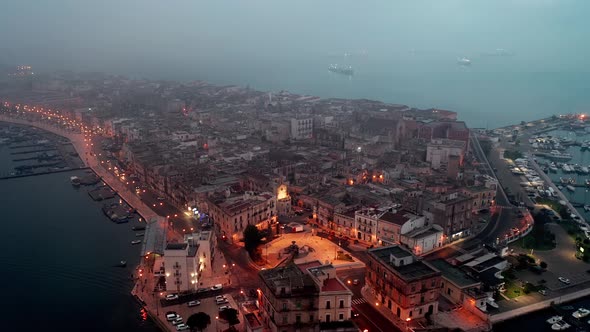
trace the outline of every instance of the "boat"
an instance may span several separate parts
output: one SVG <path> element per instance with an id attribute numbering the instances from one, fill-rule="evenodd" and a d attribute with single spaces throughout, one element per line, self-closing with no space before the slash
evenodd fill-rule
<path id="1" fill-rule="evenodd" d="M 80 178 L 76 176 L 71 176 L 73 177 L 70 177 L 71 184 L 76 187 L 80 186 L 81 182 L 81 179 Z"/>
<path id="2" fill-rule="evenodd" d="M 142 233 L 136 233 L 135 235 L 136 237 L 140 237 L 144 236 L 145 233 L 141 232 Z"/>
<path id="3" fill-rule="evenodd" d="M 575 187 L 574 187 L 571 185 L 567 185 L 566 188 L 567 189 L 570 191 L 574 192 L 575 191 Z"/>
<path id="4" fill-rule="evenodd" d="M 354 71 L 352 67 L 351 66 L 343 67 L 345 66 L 340 66 L 336 64 L 331 64 L 328 68 L 329 71 L 332 72 L 341 74 L 349 76 L 353 76 L 354 75 Z"/>
<path id="5" fill-rule="evenodd" d="M 462 57 L 457 59 L 457 64 L 461 65 L 462 66 L 470 66 L 471 64 L 471 60 L 465 57 Z"/>
<path id="6" fill-rule="evenodd" d="M 143 241 L 139 240 L 134 240 L 130 242 L 132 243 L 130 244 L 134 245 L 139 244 Z"/>
<path id="7" fill-rule="evenodd" d="M 556 316 L 558 315 L 554 316 L 553 316 L 546 320 L 547 323 L 551 324 L 551 325 L 556 323 L 562 320 L 564 318 L 561 316 Z"/>
<path id="8" fill-rule="evenodd" d="M 590 310 L 584 308 L 580 308 L 572 314 L 573 317 L 579 319 L 587 316 L 590 314 Z"/>
<path id="9" fill-rule="evenodd" d="M 558 331 L 560 330 L 564 330 L 570 327 L 570 325 L 566 322 L 562 320 L 561 320 L 557 322 L 553 324 L 552 323 L 551 329 L 554 330 Z"/>
<path id="10" fill-rule="evenodd" d="M 145 230 L 147 228 L 144 226 L 134 226 L 133 225 L 132 230 L 137 230 L 137 231 L 141 230 Z"/>
<path id="11" fill-rule="evenodd" d="M 586 212 L 590 212 L 590 205 L 584 205 L 583 207 Z"/>
<path id="12" fill-rule="evenodd" d="M 123 260 L 121 261 L 120 262 L 118 266 L 121 267 L 126 267 L 127 263 L 127 262 Z"/>
<path id="13" fill-rule="evenodd" d="M 563 186 L 559 185 L 556 187 L 560 190 L 564 189 L 563 188 Z"/>

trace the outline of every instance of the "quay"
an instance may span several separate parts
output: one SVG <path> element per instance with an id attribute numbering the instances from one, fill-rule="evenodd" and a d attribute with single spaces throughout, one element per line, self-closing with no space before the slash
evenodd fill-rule
<path id="1" fill-rule="evenodd" d="M 535 158 L 530 158 L 531 164 L 535 170 L 548 186 L 550 186 L 558 196 L 560 200 L 566 201 L 566 205 L 570 211 L 570 213 L 575 215 L 579 218 L 578 220 L 582 223 L 586 224 L 584 216 L 576 209 L 565 195 L 557 187 L 553 182 L 541 168 L 534 159 Z"/>
<path id="2" fill-rule="evenodd" d="M 58 170 L 47 171 L 35 173 L 27 174 L 12 175 L 6 176 L 0 176 L 0 180 L 3 180 L 15 178 L 20 178 L 33 176 L 37 176 L 51 174 L 55 173 L 70 172 L 76 170 L 90 170 L 90 168 L 88 167 L 81 167 L 77 168 L 70 168 Z"/>
<path id="3" fill-rule="evenodd" d="M 12 152 L 9 154 L 14 155 L 28 154 L 32 153 L 45 152 L 57 150 L 54 146 L 53 148 L 49 148 L 34 150 L 22 151 L 16 152 Z"/>

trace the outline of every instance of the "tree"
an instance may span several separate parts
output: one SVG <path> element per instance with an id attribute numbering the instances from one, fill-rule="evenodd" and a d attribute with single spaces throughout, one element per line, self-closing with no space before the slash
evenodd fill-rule
<path id="1" fill-rule="evenodd" d="M 229 326 L 231 327 L 239 323 L 238 315 L 238 311 L 234 308 L 230 308 L 222 311 L 219 314 L 219 318 L 224 320 L 227 321 Z"/>
<path id="2" fill-rule="evenodd" d="M 210 316 L 203 312 L 199 312 L 197 313 L 192 315 L 188 318 L 186 323 L 189 327 L 191 331 L 203 331 L 211 322 Z"/>
<path id="3" fill-rule="evenodd" d="M 548 264 L 546 262 L 542 261 L 541 261 L 539 265 L 542 269 L 547 269 Z"/>
<path id="4" fill-rule="evenodd" d="M 244 236 L 245 249 L 247 250 L 251 257 L 255 258 L 254 257 L 261 242 L 261 236 L 260 232 L 256 226 L 252 225 L 248 225 L 244 230 L 243 234 Z"/>

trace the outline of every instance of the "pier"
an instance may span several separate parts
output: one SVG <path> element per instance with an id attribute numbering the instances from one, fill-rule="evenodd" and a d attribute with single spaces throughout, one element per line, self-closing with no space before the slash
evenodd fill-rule
<path id="1" fill-rule="evenodd" d="M 552 187 L 555 193 L 559 198 L 561 200 L 565 201 L 568 208 L 571 212 L 569 213 L 576 215 L 582 223 L 586 224 L 586 221 L 581 213 L 576 209 L 565 195 L 557 187 L 553 182 L 541 168 L 533 158 L 529 158 L 530 164 L 549 187 Z"/>
<path id="2" fill-rule="evenodd" d="M 29 153 L 45 152 L 58 150 L 54 147 L 52 148 L 41 149 L 35 150 L 24 151 L 14 152 L 9 153 L 12 155 L 31 154 Z"/>
<path id="3" fill-rule="evenodd" d="M 70 168 L 58 170 L 48 171 L 35 173 L 27 174 L 12 175 L 6 176 L 0 176 L 0 180 L 3 180 L 15 178 L 20 178 L 24 177 L 37 176 L 51 174 L 56 173 L 69 172 L 77 170 L 90 170 L 90 168 L 88 167 L 82 167 L 78 168 Z"/>

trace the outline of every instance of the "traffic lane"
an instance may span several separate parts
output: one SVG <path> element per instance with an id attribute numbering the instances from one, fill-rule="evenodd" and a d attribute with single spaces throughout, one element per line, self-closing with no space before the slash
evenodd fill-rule
<path id="1" fill-rule="evenodd" d="M 360 314 L 355 320 L 357 324 L 362 330 L 366 329 L 370 332 L 378 331 L 383 332 L 391 332 L 389 331 L 402 332 L 396 326 L 368 303 L 364 303 L 357 305 L 353 305 L 353 308 Z"/>

